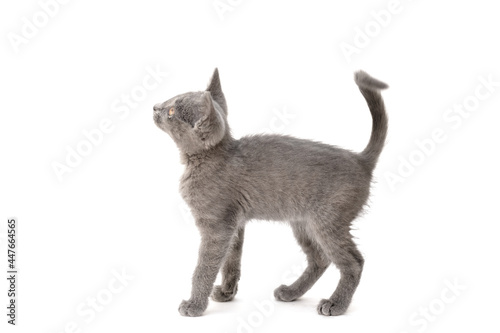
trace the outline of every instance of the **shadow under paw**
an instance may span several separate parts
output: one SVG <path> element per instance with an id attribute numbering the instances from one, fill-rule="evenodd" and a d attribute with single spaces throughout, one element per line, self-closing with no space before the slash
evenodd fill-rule
<path id="1" fill-rule="evenodd" d="M 233 300 L 235 296 L 237 291 L 237 287 L 234 288 L 234 290 L 228 290 L 230 291 L 223 290 L 222 286 L 218 285 L 213 288 L 213 290 L 211 296 L 212 299 L 217 302 L 227 302 Z"/>
<path id="2" fill-rule="evenodd" d="M 207 307 L 208 304 L 200 304 L 195 302 L 191 300 L 185 301 L 187 300 L 183 300 L 180 305 L 178 310 L 181 315 L 185 316 L 194 317 L 201 316 Z"/>
<path id="3" fill-rule="evenodd" d="M 280 301 L 289 302 L 294 301 L 302 295 L 297 292 L 297 291 L 292 289 L 288 286 L 284 285 L 281 285 L 281 286 L 275 289 L 274 294 L 275 298 Z"/>
<path id="4" fill-rule="evenodd" d="M 328 299 L 324 299 L 319 302 L 317 309 L 318 313 L 318 314 L 328 316 L 336 316 L 344 314 L 347 310 L 348 306 L 348 303 L 347 305 L 343 302 L 339 302 L 334 300 Z"/>

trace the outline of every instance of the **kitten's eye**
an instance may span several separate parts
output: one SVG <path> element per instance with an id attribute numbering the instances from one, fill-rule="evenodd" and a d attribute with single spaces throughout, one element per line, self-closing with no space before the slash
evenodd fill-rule
<path id="1" fill-rule="evenodd" d="M 170 118 L 175 114 L 175 110 L 173 107 L 169 109 L 168 113 L 168 117 Z"/>

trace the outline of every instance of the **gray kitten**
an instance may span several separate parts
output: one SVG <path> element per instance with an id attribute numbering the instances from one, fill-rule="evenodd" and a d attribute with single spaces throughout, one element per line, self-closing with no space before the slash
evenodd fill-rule
<path id="1" fill-rule="evenodd" d="M 317 307 L 318 314 L 332 316 L 344 314 L 360 281 L 364 260 L 350 234 L 351 223 L 361 211 L 368 198 L 373 171 L 383 147 L 387 131 L 387 116 L 379 90 L 387 88 L 386 84 L 371 77 L 363 71 L 355 72 L 355 81 L 368 104 L 373 120 L 372 133 L 367 147 L 359 154 L 326 144 L 280 135 L 252 135 L 236 140 L 231 135 L 227 119 L 227 105 L 221 86 L 218 72 L 216 68 L 206 91 L 184 93 L 154 106 L 154 120 L 157 126 L 171 136 L 180 150 L 182 162 L 187 166 L 180 182 L 180 193 L 191 209 L 201 234 L 198 262 L 193 275 L 191 297 L 179 305 L 179 313 L 185 316 L 201 316 L 207 307 L 209 295 L 215 301 L 224 302 L 234 299 L 240 275 L 240 263 L 246 222 L 253 219 L 285 221 L 289 223 L 298 242 L 307 256 L 308 265 L 303 274 L 290 286 L 282 285 L 273 291 L 276 299 L 282 301 L 294 301 L 308 291 L 333 262 L 340 271 L 341 277 L 336 289 L 328 299 L 322 299 Z M 222 285 L 213 286 L 220 269 L 222 274 Z"/>

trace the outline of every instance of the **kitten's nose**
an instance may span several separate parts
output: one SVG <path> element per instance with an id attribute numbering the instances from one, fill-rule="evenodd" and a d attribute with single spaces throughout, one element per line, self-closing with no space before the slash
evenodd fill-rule
<path id="1" fill-rule="evenodd" d="M 161 103 L 157 103 L 159 104 L 155 104 L 153 108 L 153 110 L 157 112 L 161 110 Z"/>

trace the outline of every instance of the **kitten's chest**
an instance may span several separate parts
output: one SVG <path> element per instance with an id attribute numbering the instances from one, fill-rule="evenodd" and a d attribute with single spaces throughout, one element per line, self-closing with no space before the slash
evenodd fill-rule
<path id="1" fill-rule="evenodd" d="M 216 187 L 215 183 L 211 175 L 203 170 L 186 170 L 186 171 L 181 178 L 179 186 L 180 193 L 183 198 L 190 208 L 195 218 L 200 215 L 201 212 L 208 211 L 210 207 L 210 203 L 215 195 L 214 191 Z"/>

